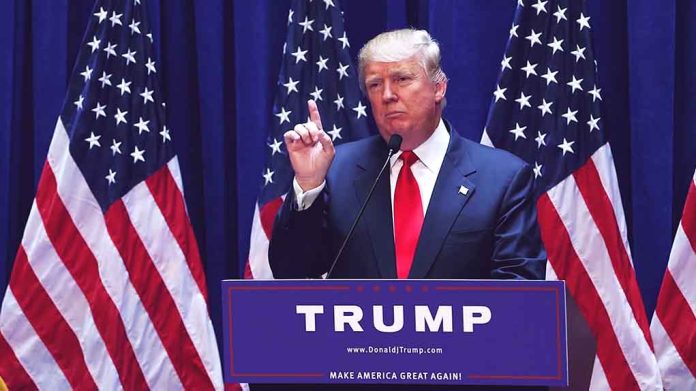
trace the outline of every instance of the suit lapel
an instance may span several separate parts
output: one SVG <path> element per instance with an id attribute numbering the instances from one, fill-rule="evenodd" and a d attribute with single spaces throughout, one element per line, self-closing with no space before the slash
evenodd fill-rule
<path id="1" fill-rule="evenodd" d="M 370 201 L 362 217 L 369 230 L 369 235 L 380 272 L 382 278 L 396 278 L 395 253 L 393 233 L 392 215 L 389 174 L 389 166 L 380 178 Z M 369 160 L 365 162 L 358 163 L 359 168 L 365 171 L 355 181 L 356 195 L 359 205 L 363 203 L 387 155 L 387 149 L 383 147 L 367 155 Z"/>
<path id="2" fill-rule="evenodd" d="M 450 141 L 446 155 L 437 178 L 425 217 L 413 262 L 408 278 L 425 278 L 457 216 L 475 191 L 475 185 L 466 177 L 476 170 L 469 158 L 465 146 L 464 140 L 450 127 Z"/>

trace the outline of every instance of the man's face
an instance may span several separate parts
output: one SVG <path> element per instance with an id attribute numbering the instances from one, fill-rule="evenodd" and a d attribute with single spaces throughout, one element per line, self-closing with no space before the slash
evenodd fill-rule
<path id="1" fill-rule="evenodd" d="M 388 141 L 392 134 L 400 134 L 403 138 L 401 150 L 413 150 L 430 137 L 439 122 L 441 114 L 440 103 L 444 97 L 446 89 L 446 82 L 436 83 L 432 82 L 419 62 L 415 58 L 395 62 L 368 62 L 364 69 L 365 86 L 375 120 L 382 138 Z"/>

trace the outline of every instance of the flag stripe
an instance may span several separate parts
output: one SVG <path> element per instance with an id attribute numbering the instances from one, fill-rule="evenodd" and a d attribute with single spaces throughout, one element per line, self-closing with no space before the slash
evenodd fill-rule
<path id="1" fill-rule="evenodd" d="M 283 197 L 279 197 L 272 200 L 261 207 L 260 212 L 260 220 L 266 237 L 270 239 L 272 233 L 274 221 L 278 211 L 283 203 Z"/>
<path id="2" fill-rule="evenodd" d="M 81 346 L 87 366 L 99 389 L 117 389 L 123 387 L 114 364 L 94 321 L 88 301 L 53 247 L 41 221 L 36 203 L 32 207 L 25 230 L 33 235 L 25 235 L 22 241 L 22 246 L 31 267 L 57 309 L 74 332 Z"/>
<path id="3" fill-rule="evenodd" d="M 91 254 L 98 254 L 99 275 L 114 304 L 119 310 L 124 323 L 130 326 L 126 332 L 150 388 L 182 388 L 180 381 L 164 349 L 157 333 L 138 295 L 129 278 L 129 274 L 118 252 L 108 234 L 103 215 L 85 180 L 70 154 L 60 152 L 67 150 L 69 141 L 61 120 L 59 118 L 47 159 L 56 178 L 58 195 L 73 221 L 78 221 L 82 223 L 75 227 L 85 241 Z M 158 362 L 158 366 L 144 365 L 149 362 Z"/>
<path id="4" fill-rule="evenodd" d="M 187 333 L 182 320 L 170 294 L 167 290 L 162 278 L 154 266 L 151 258 L 132 224 L 125 206 L 122 200 L 117 200 L 111 206 L 105 215 L 107 229 L 126 266 L 132 282 L 144 306 L 152 321 L 166 351 L 185 389 L 213 389 L 212 384 L 198 355 Z"/>
<path id="5" fill-rule="evenodd" d="M 635 319 L 649 345 L 652 349 L 652 340 L 650 335 L 648 322 L 634 271 L 622 239 L 612 205 L 604 188 L 596 185 L 602 183 L 595 165 L 591 158 L 581 167 L 573 173 L 577 186 L 588 209 L 605 243 L 614 272 L 632 310 Z"/>
<path id="6" fill-rule="evenodd" d="M 546 245 L 549 258 L 558 277 L 565 280 L 568 287 L 576 301 L 597 340 L 597 354 L 604 367 L 607 378 L 609 384 L 618 389 L 640 389 L 623 355 L 616 335 L 613 329 L 610 318 L 594 285 L 574 247 L 566 227 L 548 195 L 542 194 L 537 203 L 539 220 L 542 237 Z"/>
<path id="7" fill-rule="evenodd" d="M 190 270 L 186 257 L 180 246 L 174 245 L 177 241 L 174 237 L 164 216 L 156 203 L 155 196 L 144 182 L 134 187 L 122 200 L 133 228 L 141 240 L 146 252 L 149 256 L 176 308 L 178 317 L 182 320 L 187 334 L 180 337 L 190 340 L 206 370 L 208 374 L 212 374 L 221 369 L 217 366 L 218 360 L 203 360 L 202 352 L 207 351 L 212 347 L 217 345 L 214 331 L 208 317 L 208 312 L 206 302 Z M 152 176 L 164 175 L 161 179 L 165 180 L 168 175 L 168 168 L 164 166 Z M 160 190 L 176 191 L 176 188 L 168 189 L 160 184 Z M 169 186 L 175 186 L 172 181 Z M 181 213 L 179 217 L 186 218 Z"/>
<path id="8" fill-rule="evenodd" d="M 44 167 L 37 191 L 36 200 L 37 209 L 41 216 L 47 233 L 56 252 L 61 259 L 88 300 L 97 326 L 122 380 L 124 387 L 142 388 L 147 386 L 145 379 L 130 342 L 127 337 L 124 324 L 117 308 L 106 291 L 101 279 L 96 259 L 84 240 L 58 194 L 57 182 L 48 161 Z"/>
<path id="9" fill-rule="evenodd" d="M 204 271 L 203 270 L 196 239 L 191 225 L 187 223 L 188 219 L 186 213 L 185 202 L 172 174 L 168 168 L 170 166 L 164 166 L 152 175 L 145 181 L 158 207 L 165 219 L 169 230 L 173 235 L 180 248 L 185 254 L 184 262 L 187 262 L 190 274 L 192 275 L 204 300 L 203 304 L 206 308 L 207 294 Z"/>
<path id="10" fill-rule="evenodd" d="M 273 277 L 268 258 L 269 238 L 264 229 L 258 205 L 256 205 L 252 222 L 252 226 L 250 238 L 250 242 L 249 259 L 247 267 L 249 271 L 249 277 L 256 279 L 272 279 Z"/>
<path id="11" fill-rule="evenodd" d="M 657 355 L 664 386 L 666 390 L 691 390 L 696 389 L 696 377 L 691 370 L 687 368 L 681 356 L 675 347 L 662 324 L 659 316 L 654 316 L 651 323 L 651 330 L 655 344 L 655 351 Z"/>
<path id="12" fill-rule="evenodd" d="M 7 289 L 4 299 L 2 310 L 3 316 L 0 320 L 0 333 L 14 351 L 17 359 L 39 389 L 56 390 L 64 390 L 72 388 L 64 374 L 43 342 L 25 316 L 16 300 L 12 289 Z"/>
<path id="13" fill-rule="evenodd" d="M 54 305 L 28 263 L 24 249 L 20 246 L 15 260 L 15 264 L 10 283 L 10 288 L 13 292 L 19 306 L 43 343 L 55 359 L 58 365 L 66 377 L 72 388 L 79 388 L 96 389 L 97 385 L 89 372 L 76 336 L 65 320 Z"/>
<path id="14" fill-rule="evenodd" d="M 664 277 L 656 309 L 656 313 L 679 355 L 694 377 L 696 377 L 696 317 L 678 288 L 670 272 L 667 272 Z"/>
<path id="15" fill-rule="evenodd" d="M 37 389 L 36 385 L 18 360 L 12 348 L 5 339 L 0 329 L 0 376 L 6 383 L 9 389 Z"/>
<path id="16" fill-rule="evenodd" d="M 685 235 L 693 251 L 696 251 L 696 183 L 692 181 L 689 190 L 687 197 L 687 201 L 685 204 L 681 224 L 683 227 Z M 691 297 L 696 297 L 695 295 Z"/>

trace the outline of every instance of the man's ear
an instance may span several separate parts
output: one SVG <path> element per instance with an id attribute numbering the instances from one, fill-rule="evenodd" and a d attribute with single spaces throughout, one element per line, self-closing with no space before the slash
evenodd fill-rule
<path id="1" fill-rule="evenodd" d="M 447 86 L 447 82 L 446 80 L 435 84 L 435 99 L 437 104 L 440 104 L 444 99 L 446 94 Z"/>

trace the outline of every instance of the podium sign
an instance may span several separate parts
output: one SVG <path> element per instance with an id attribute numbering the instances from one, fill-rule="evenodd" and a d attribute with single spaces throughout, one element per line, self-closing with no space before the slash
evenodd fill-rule
<path id="1" fill-rule="evenodd" d="M 262 383 L 462 384 L 539 385 L 568 385 L 564 282 L 557 281 L 439 280 L 229 280 L 222 282 L 224 331 L 224 369 L 226 382 Z"/>

